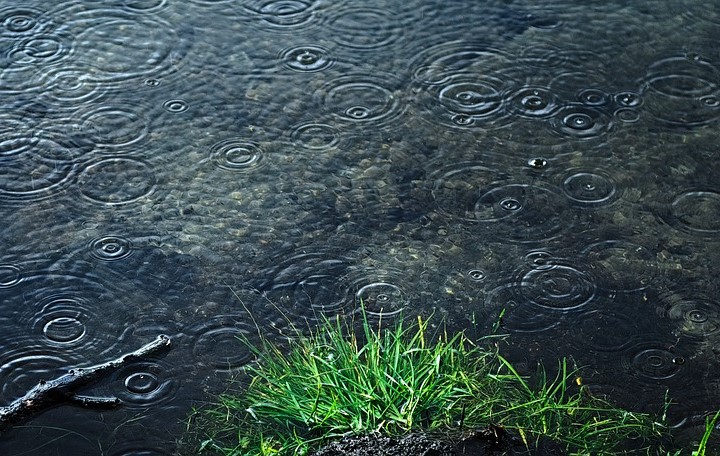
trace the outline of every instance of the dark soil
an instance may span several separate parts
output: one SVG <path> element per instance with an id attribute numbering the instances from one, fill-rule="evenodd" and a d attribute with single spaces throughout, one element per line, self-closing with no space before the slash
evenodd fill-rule
<path id="1" fill-rule="evenodd" d="M 341 440 L 327 445 L 316 452 L 313 456 L 459 456 L 463 455 L 476 456 L 524 455 L 551 456 L 563 456 L 567 454 L 558 443 L 548 440 L 541 440 L 536 446 L 526 447 L 520 438 L 501 428 L 495 427 L 480 429 L 460 439 L 439 438 L 420 433 L 411 434 L 396 438 L 378 435 L 368 435 L 348 437 Z"/>

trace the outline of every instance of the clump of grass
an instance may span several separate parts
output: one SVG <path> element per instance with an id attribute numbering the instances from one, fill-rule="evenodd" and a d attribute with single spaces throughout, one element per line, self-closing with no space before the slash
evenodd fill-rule
<path id="1" fill-rule="evenodd" d="M 266 340 L 258 346 L 252 346 L 258 361 L 247 370 L 252 379 L 246 390 L 220 396 L 218 404 L 204 413 L 206 438 L 200 444 L 201 450 L 227 455 L 287 455 L 306 454 L 325 443 L 345 435 L 377 432 L 388 435 L 399 435 L 418 430 L 441 432 L 445 435 L 460 435 L 467 429 L 492 425 L 515 429 L 529 445 L 542 436 L 553 438 L 575 454 L 609 454 L 628 437 L 648 437 L 657 433 L 659 425 L 647 415 L 627 412 L 593 397 L 579 386 L 572 394 L 570 388 L 575 375 L 563 360 L 559 374 L 551 380 L 543 372 L 535 389 L 497 351 L 496 344 L 476 345 L 461 332 L 451 336 L 442 331 L 432 334 L 427 320 L 420 319 L 410 324 L 400 322 L 391 327 L 374 327 L 364 317 L 357 331 L 337 318 L 324 324 L 308 336 L 299 337 L 283 348 Z"/>

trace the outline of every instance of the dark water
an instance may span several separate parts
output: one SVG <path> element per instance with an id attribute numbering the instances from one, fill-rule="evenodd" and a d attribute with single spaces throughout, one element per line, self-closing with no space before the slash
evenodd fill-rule
<path id="1" fill-rule="evenodd" d="M 119 397 L 126 406 L 105 413 L 61 405 L 0 436 L 2 455 L 172 455 L 189 411 L 221 391 L 252 357 L 235 336 L 256 334 L 251 314 L 268 335 L 287 332 L 289 325 L 325 315 L 354 315 L 362 299 L 373 316 L 435 314 L 482 335 L 505 308 L 506 354 L 523 370 L 567 355 L 585 367 L 584 382 L 626 408 L 657 412 L 667 388 L 675 402 L 669 417 L 680 440 L 698 438 L 705 414 L 720 408 L 720 304 L 715 266 L 720 262 L 720 195 L 718 139 L 720 108 L 720 6 L 700 1 L 437 1 L 187 0 L 0 1 L 0 240 L 0 399 L 7 404 L 39 381 L 131 351 L 162 333 L 172 336 L 175 348 L 166 356 L 129 365 L 83 393 Z"/>

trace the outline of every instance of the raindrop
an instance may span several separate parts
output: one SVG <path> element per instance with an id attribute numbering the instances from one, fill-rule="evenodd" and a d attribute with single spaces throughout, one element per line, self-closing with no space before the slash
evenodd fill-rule
<path id="1" fill-rule="evenodd" d="M 626 109 L 619 109 L 614 112 L 614 116 L 620 121 L 624 123 L 632 123 L 637 122 L 640 118 L 640 112 L 634 109 L 630 109 L 624 108 Z"/>
<path id="2" fill-rule="evenodd" d="M 12 37 L 25 34 L 38 32 L 36 30 L 42 26 L 39 20 L 43 15 L 43 11 L 26 7 L 10 7 L 0 10 L 0 24 L 2 24 L 2 35 Z"/>
<path id="3" fill-rule="evenodd" d="M 159 379 L 154 374 L 145 372 L 138 372 L 130 375 L 125 379 L 125 386 L 130 393 L 137 394 L 147 394 L 157 390 L 160 384 Z"/>
<path id="4" fill-rule="evenodd" d="M 85 335 L 86 331 L 85 324 L 76 318 L 74 317 L 61 316 L 50 319 L 43 328 L 43 333 L 50 342 L 61 345 L 74 343 L 78 341 Z"/>
<path id="5" fill-rule="evenodd" d="M 533 158 L 529 159 L 527 163 L 529 167 L 533 168 L 534 169 L 541 169 L 546 168 L 548 164 L 548 160 L 544 158 L 540 157 L 536 157 L 538 158 Z"/>
<path id="6" fill-rule="evenodd" d="M 154 191 L 156 184 L 156 177 L 150 166 L 142 161 L 131 158 L 112 158 L 89 164 L 81 173 L 78 180 L 78 185 L 82 194 L 91 201 L 107 205 L 119 205 L 131 203 L 147 197 Z"/>
<path id="7" fill-rule="evenodd" d="M 168 111 L 174 113 L 179 113 L 187 111 L 189 107 L 188 103 L 186 101 L 179 99 L 172 99 L 165 102 L 162 106 Z"/>
<path id="8" fill-rule="evenodd" d="M 718 89 L 717 82 L 720 78 L 720 72 L 709 62 L 701 58 L 692 58 L 684 55 L 666 58 L 658 61 L 649 66 L 646 76 L 646 84 L 655 92 L 672 97 L 698 98 L 713 93 Z"/>
<path id="9" fill-rule="evenodd" d="M 106 261 L 113 261 L 126 258 L 131 255 L 133 251 L 132 246 L 130 241 L 122 237 L 116 236 L 106 236 L 93 240 L 90 244 L 90 249 L 91 253 L 95 258 Z"/>
<path id="10" fill-rule="evenodd" d="M 324 70 L 333 66 L 335 62 L 329 55 L 327 50 L 323 47 L 310 45 L 292 47 L 281 51 L 279 57 L 285 67 L 294 71 L 301 72 L 315 72 Z"/>
<path id="11" fill-rule="evenodd" d="M 158 79 L 153 78 L 149 78 L 144 80 L 144 84 L 149 87 L 158 87 L 161 83 L 162 82 Z"/>
<path id="12" fill-rule="evenodd" d="M 262 150 L 257 144 L 238 138 L 231 138 L 219 142 L 213 145 L 210 149 L 210 155 L 220 168 L 232 171 L 244 171 L 258 167 L 263 161 L 264 154 Z"/>

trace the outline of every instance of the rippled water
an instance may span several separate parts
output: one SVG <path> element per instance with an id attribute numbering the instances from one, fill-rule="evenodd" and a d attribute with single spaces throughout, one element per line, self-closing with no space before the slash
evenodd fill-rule
<path id="1" fill-rule="evenodd" d="M 169 355 L 127 365 L 84 393 L 121 398 L 126 406 L 108 413 L 59 406 L 0 436 L 2 454 L 173 454 L 188 413 L 218 393 L 253 357 L 236 336 L 256 337 L 255 321 L 265 334 L 288 334 L 290 323 L 317 322 L 322 315 L 356 315 L 362 300 L 373 319 L 436 313 L 456 327 L 484 334 L 504 309 L 503 328 L 511 335 L 506 353 L 521 369 L 569 355 L 586 369 L 587 385 L 630 409 L 657 411 L 668 388 L 675 402 L 669 417 L 681 439 L 698 436 L 705 414 L 720 408 L 720 303 L 714 266 L 720 262 L 720 188 L 717 167 L 720 108 L 720 8 L 711 2 L 434 1 L 212 0 L 80 0 L 0 2 L 0 216 L 0 401 L 7 404 L 42 379 L 113 358 L 167 333 L 175 344 Z"/>

